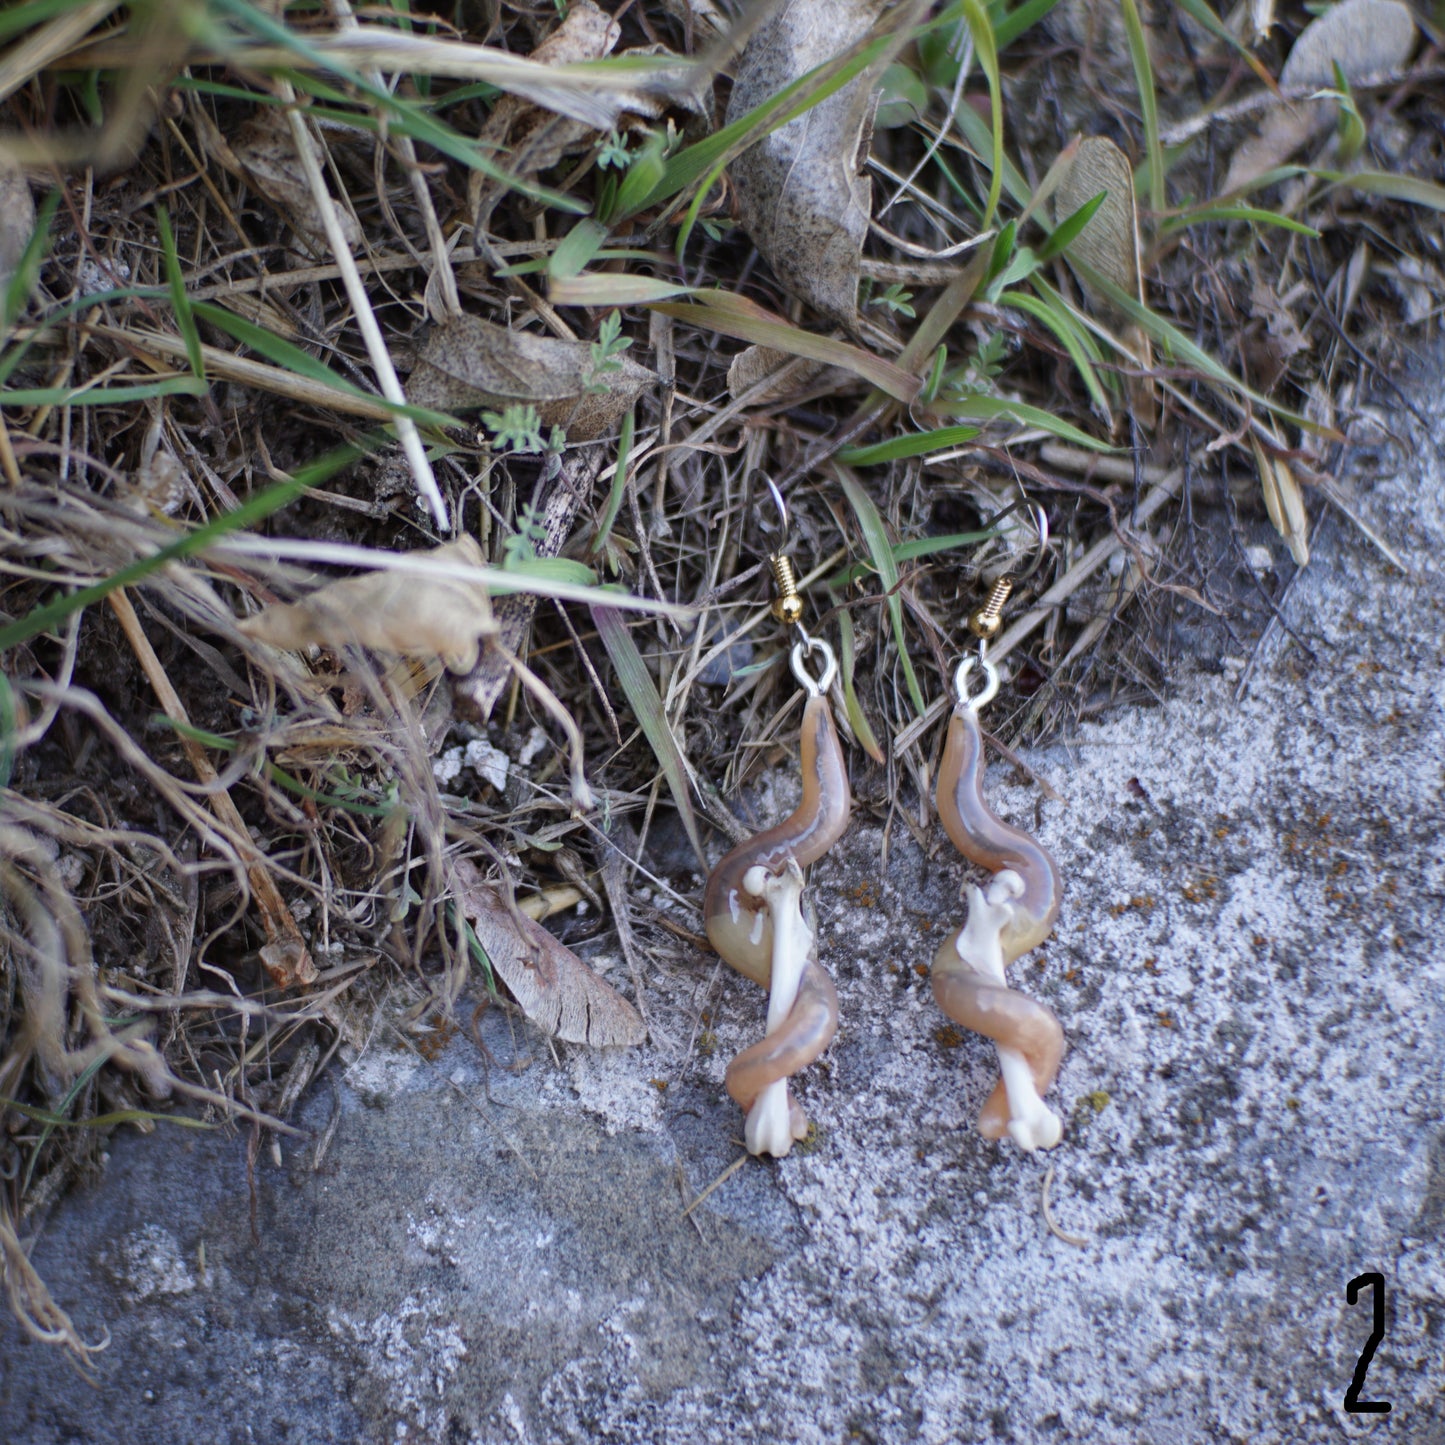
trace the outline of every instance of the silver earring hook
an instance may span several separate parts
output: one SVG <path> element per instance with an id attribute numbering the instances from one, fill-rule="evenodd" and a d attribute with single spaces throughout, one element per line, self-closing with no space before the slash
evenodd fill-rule
<path id="1" fill-rule="evenodd" d="M 1033 557 L 1027 569 L 1020 573 L 1012 574 L 1012 580 L 1016 586 L 1030 579 L 1041 565 L 1046 553 L 1050 534 L 1047 514 L 1041 504 L 1027 497 L 1020 488 L 1020 498 L 995 514 L 984 526 L 989 530 L 1022 508 L 1026 508 L 1032 513 L 1038 538 Z"/>
<path id="2" fill-rule="evenodd" d="M 763 479 L 775 502 L 781 522 L 782 534 L 785 540 L 790 530 L 790 518 L 787 505 L 778 487 L 770 477 L 764 475 Z"/>

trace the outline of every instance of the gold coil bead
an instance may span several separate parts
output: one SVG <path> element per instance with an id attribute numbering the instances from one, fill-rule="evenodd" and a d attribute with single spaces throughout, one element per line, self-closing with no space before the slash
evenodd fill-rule
<path id="1" fill-rule="evenodd" d="M 967 626 L 974 636 L 987 641 L 996 637 L 1001 630 L 1001 616 L 1003 608 L 1013 589 L 1013 579 L 1004 575 L 996 581 L 985 603 L 968 617 Z"/>
<path id="2" fill-rule="evenodd" d="M 771 613 L 777 621 L 790 625 L 800 622 L 803 614 L 803 600 L 797 586 L 795 573 L 791 559 L 781 554 L 773 554 L 767 559 L 777 593 L 771 605 Z"/>

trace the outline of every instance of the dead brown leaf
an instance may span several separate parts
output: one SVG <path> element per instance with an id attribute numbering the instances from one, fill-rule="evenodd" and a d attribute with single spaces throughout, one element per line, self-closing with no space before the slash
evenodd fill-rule
<path id="1" fill-rule="evenodd" d="M 528 1018 L 549 1035 L 594 1047 L 627 1046 L 641 1043 L 647 1031 L 634 1007 L 546 929 L 523 914 L 510 910 L 499 890 L 484 880 L 471 860 L 459 857 L 451 865 L 452 890 L 457 904 L 471 926 L 493 969 L 516 999 Z"/>
<path id="2" fill-rule="evenodd" d="M 833 94 L 750 147 L 727 168 L 737 197 L 742 225 L 785 287 L 824 316 L 856 331 L 860 256 L 871 216 L 872 186 L 865 172 L 876 105 L 875 83 L 892 54 Z M 727 122 L 734 121 L 869 33 L 887 7 L 886 0 L 786 0 L 779 10 L 759 27 L 743 51 L 729 104 Z"/>
<path id="3" fill-rule="evenodd" d="M 287 650 L 317 645 L 335 648 L 353 645 L 399 654 L 440 658 L 450 670 L 463 674 L 476 665 L 481 639 L 495 630 L 486 586 L 447 577 L 430 578 L 413 573 L 378 571 L 329 583 L 298 603 L 273 605 L 239 623 L 239 630 L 249 637 Z M 467 536 L 422 554 L 447 563 L 480 566 L 485 562 L 477 541 Z"/>
<path id="4" fill-rule="evenodd" d="M 276 109 L 264 106 L 228 141 L 200 107 L 196 107 L 197 128 L 209 153 L 224 167 L 275 205 L 317 256 L 329 257 L 330 247 L 318 204 L 307 180 L 286 117 Z M 361 248 L 361 229 L 346 205 L 335 206 L 345 239 L 353 253 Z"/>
<path id="5" fill-rule="evenodd" d="M 1106 199 L 1064 253 L 1067 260 L 1083 264 L 1143 303 L 1139 232 L 1132 166 L 1122 151 L 1109 138 L 1093 136 L 1080 139 L 1073 160 L 1060 179 L 1054 197 L 1055 216 L 1061 222 L 1101 192 Z M 1147 377 L 1130 377 L 1131 408 L 1141 425 L 1152 426 L 1156 415 L 1153 387 Z M 1139 358 L 1146 372 L 1152 364 L 1152 350 L 1147 334 L 1131 323 L 1122 322 L 1125 342 Z M 1114 309 L 1094 296 L 1093 303 L 1107 315 Z M 1081 285 L 1089 292 L 1088 282 L 1081 276 Z"/>
<path id="6" fill-rule="evenodd" d="M 800 391 L 826 368 L 821 362 L 804 360 L 767 346 L 751 345 L 735 355 L 730 363 L 727 376 L 729 393 L 735 401 L 766 377 L 778 377 L 775 384 L 764 388 L 749 398 L 754 405 L 764 405 Z M 789 368 L 786 376 L 780 375 L 785 367 Z"/>
<path id="7" fill-rule="evenodd" d="M 1335 62 L 1353 87 L 1398 70 L 1408 58 L 1415 44 L 1415 23 L 1409 7 L 1398 0 L 1344 0 L 1307 25 L 1297 39 L 1280 73 L 1280 86 L 1290 92 L 1336 88 Z M 1285 161 L 1331 123 L 1337 111 L 1334 102 L 1302 100 L 1267 115 L 1257 135 L 1243 142 L 1234 154 L 1222 189 L 1225 194 L 1242 188 Z"/>
<path id="8" fill-rule="evenodd" d="M 510 92 L 500 97 L 479 134 L 479 142 L 505 160 L 509 173 L 525 179 L 552 167 L 596 133 L 591 125 L 546 109 Z M 620 26 L 591 0 L 573 0 L 563 21 L 537 47 L 530 58 L 538 63 L 560 65 L 599 59 L 612 51 L 620 36 Z M 492 211 L 506 191 L 506 186 L 473 170 L 469 182 L 468 201 L 478 237 L 485 236 Z"/>
<path id="9" fill-rule="evenodd" d="M 451 412 L 503 407 L 511 403 L 534 403 L 543 425 L 564 427 L 570 441 L 593 440 L 616 425 L 646 387 L 659 381 L 653 372 L 624 357 L 614 357 L 615 368 L 594 376 L 590 346 L 508 329 L 468 314 L 438 325 L 426 340 L 407 386 L 409 399 L 416 405 Z"/>

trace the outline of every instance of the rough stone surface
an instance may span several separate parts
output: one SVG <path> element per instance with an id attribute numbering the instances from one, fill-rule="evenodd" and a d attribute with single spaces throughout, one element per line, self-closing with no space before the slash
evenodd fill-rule
<path id="1" fill-rule="evenodd" d="M 946 1032 L 920 969 L 956 918 L 963 868 L 932 827 L 927 859 L 904 827 L 860 825 L 814 872 L 813 893 L 845 1027 L 801 1087 L 818 1139 L 779 1164 L 748 1162 L 685 1218 L 682 1205 L 735 1161 L 740 1120 L 720 1086 L 726 1060 L 761 1030 L 762 994 L 694 954 L 648 979 L 649 1004 L 670 1043 L 607 1057 L 551 1053 L 487 1015 L 490 1069 L 462 1031 L 433 1064 L 377 1045 L 312 1094 L 301 1121 L 318 1132 L 340 1117 L 319 1169 L 310 1143 L 256 1165 L 253 1243 L 243 1136 L 173 1132 L 116 1139 L 105 1184 L 67 1200 L 35 1247 L 34 1260 L 84 1332 L 113 1334 L 92 1389 L 51 1352 L 0 1323 L 0 1438 L 21 1445 L 68 1441 L 725 1441 L 1316 1442 L 1370 1437 L 1411 1445 L 1445 1441 L 1445 1126 L 1442 1122 L 1445 691 L 1445 493 L 1439 456 L 1425 443 L 1360 481 L 1354 505 L 1409 564 L 1402 576 L 1343 520 L 1327 521 L 1286 609 L 1298 642 L 1276 633 L 1236 702 L 1239 666 L 1185 676 L 1161 708 L 1116 713 L 1028 759 L 1067 799 L 1061 807 L 1000 766 L 989 779 L 999 811 L 1037 829 L 1059 857 L 1068 890 L 1057 938 L 1015 975 L 1063 1018 L 1071 1047 L 1053 1097 L 1066 1117 L 1065 1143 L 1047 1159 L 981 1142 L 970 1126 L 996 1070 L 990 1047 Z M 1370 1329 L 1369 1293 L 1348 1307 L 1346 1282 L 1370 1270 L 1384 1276 L 1387 1325 L 1361 1398 L 1391 1401 L 1389 1416 L 1346 1413 L 1343 1397 Z M 1055 1219 L 1083 1245 L 1056 1238 L 1041 1219 L 1040 1190 L 1052 1165 Z M 782 777 L 758 810 L 776 816 L 792 783 Z M 497 1067 L 530 1050 L 530 1068 Z"/>

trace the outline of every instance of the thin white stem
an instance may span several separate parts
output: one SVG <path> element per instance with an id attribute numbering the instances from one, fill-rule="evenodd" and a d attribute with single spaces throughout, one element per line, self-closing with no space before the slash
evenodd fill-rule
<path id="1" fill-rule="evenodd" d="M 383 395 L 394 404 L 408 404 L 340 222 L 336 204 L 327 187 L 314 141 L 303 113 L 297 108 L 295 90 L 284 81 L 278 89 L 285 105 L 291 132 L 324 228 Z M 407 416 L 397 416 L 393 421 L 419 491 L 426 500 L 440 529 L 450 528 L 447 510 L 416 426 Z"/>

